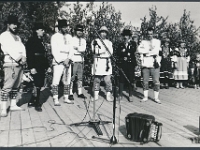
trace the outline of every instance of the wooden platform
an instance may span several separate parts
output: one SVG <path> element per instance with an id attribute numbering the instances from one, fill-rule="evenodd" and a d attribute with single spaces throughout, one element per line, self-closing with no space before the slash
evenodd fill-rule
<path id="1" fill-rule="evenodd" d="M 115 133 L 118 143 L 114 145 L 110 145 L 109 141 L 113 133 L 113 127 L 112 123 L 99 125 L 104 135 L 98 136 L 92 127 L 88 126 L 88 123 L 78 126 L 70 126 L 71 124 L 81 122 L 89 121 L 92 116 L 93 107 L 87 86 L 83 92 L 88 96 L 85 102 L 74 94 L 75 100 L 75 104 L 71 105 L 63 103 L 63 98 L 60 97 L 61 106 L 54 106 L 51 94 L 48 88 L 42 90 L 41 99 L 45 102 L 42 107 L 43 111 L 41 112 L 36 112 L 34 108 L 27 108 L 27 102 L 30 98 L 30 93 L 24 93 L 21 98 L 20 102 L 25 111 L 15 112 L 9 112 L 8 117 L 1 118 L 0 123 L 0 146 L 3 147 L 199 147 L 199 143 L 195 143 L 193 139 L 198 138 L 200 109 L 200 89 L 194 89 L 190 88 L 182 89 L 176 89 L 172 87 L 169 89 L 162 89 L 160 93 L 160 98 L 163 104 L 158 104 L 151 100 L 154 91 L 150 90 L 150 100 L 142 104 L 140 100 L 143 96 L 141 88 L 138 88 L 137 92 L 134 93 L 133 102 L 127 102 L 127 92 L 124 91 L 124 96 L 121 101 L 117 101 L 116 116 L 116 129 Z M 125 116 L 128 114 L 133 112 L 144 113 L 154 115 L 157 121 L 161 122 L 163 125 L 162 139 L 158 143 L 150 142 L 141 146 L 138 142 L 129 141 L 126 137 L 125 122 Z M 104 92 L 100 92 L 100 97 L 96 104 L 96 109 L 98 109 L 96 117 L 103 121 L 112 121 L 113 111 L 113 102 L 106 102 Z M 104 91 L 103 86 L 101 91 Z"/>

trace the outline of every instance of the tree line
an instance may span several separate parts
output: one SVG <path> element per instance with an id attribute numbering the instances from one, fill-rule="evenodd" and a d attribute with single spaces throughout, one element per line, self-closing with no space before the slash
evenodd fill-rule
<path id="1" fill-rule="evenodd" d="M 128 25 L 123 22 L 122 23 L 121 12 L 116 10 L 112 4 L 108 2 L 102 2 L 100 6 L 96 7 L 95 2 L 89 2 L 84 5 L 78 2 L 71 4 L 64 2 L 57 1 L 53 2 L 54 1 L 45 2 L 40 1 L 36 2 L 0 2 L 0 31 L 3 32 L 6 28 L 4 23 L 6 20 L 8 15 L 13 14 L 18 15 L 20 24 L 19 30 L 19 34 L 22 39 L 24 44 L 26 43 L 28 39 L 32 34 L 32 29 L 35 21 L 42 21 L 46 27 L 46 34 L 44 38 L 44 42 L 50 57 L 51 52 L 50 47 L 50 38 L 52 34 L 56 32 L 56 26 L 57 20 L 63 18 L 69 20 L 71 24 L 72 28 L 72 35 L 73 33 L 73 27 L 77 24 L 82 23 L 85 27 L 84 35 L 87 42 L 87 49 L 85 55 L 84 80 L 84 85 L 89 85 L 91 78 L 91 72 L 92 54 L 90 46 L 91 40 L 97 37 L 94 30 L 98 30 L 101 26 L 106 25 L 110 32 L 108 37 L 113 43 L 114 53 L 114 57 L 119 42 L 122 40 L 120 35 L 123 28 L 130 28 L 135 36 L 136 34 L 138 38 L 138 42 L 145 38 L 147 34 L 146 29 L 150 26 L 155 29 L 155 36 L 162 41 L 166 38 L 170 39 L 170 44 L 172 48 L 176 47 L 179 40 L 185 40 L 187 48 L 191 53 L 191 57 L 194 58 L 196 52 L 200 52 L 199 31 L 200 27 L 195 27 L 194 22 L 191 18 L 190 13 L 185 10 L 184 11 L 182 16 L 180 16 L 180 21 L 176 23 L 168 23 L 167 21 L 168 17 L 160 16 L 157 13 L 157 7 L 153 6 L 148 10 L 150 18 L 148 21 L 146 16 L 141 18 L 142 22 L 140 28 L 132 26 L 131 24 Z M 1 75 L 2 77 L 2 60 L 1 62 Z M 64 7 L 66 8 L 66 10 L 60 9 Z M 93 25 L 89 22 L 93 20 Z M 1 52 L 0 59 L 3 57 Z"/>

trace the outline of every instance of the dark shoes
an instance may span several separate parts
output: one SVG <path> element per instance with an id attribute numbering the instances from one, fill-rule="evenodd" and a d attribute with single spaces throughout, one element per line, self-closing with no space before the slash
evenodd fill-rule
<path id="1" fill-rule="evenodd" d="M 41 104 L 35 106 L 35 110 L 39 112 L 42 112 Z"/>
<path id="2" fill-rule="evenodd" d="M 74 99 L 73 95 L 69 95 L 68 99 L 70 100 L 74 100 Z"/>
<path id="3" fill-rule="evenodd" d="M 29 108 L 34 107 L 35 107 L 35 102 L 29 102 L 28 105 Z"/>
<path id="4" fill-rule="evenodd" d="M 79 98 L 83 98 L 83 99 L 87 97 L 83 94 L 78 95 Z"/>

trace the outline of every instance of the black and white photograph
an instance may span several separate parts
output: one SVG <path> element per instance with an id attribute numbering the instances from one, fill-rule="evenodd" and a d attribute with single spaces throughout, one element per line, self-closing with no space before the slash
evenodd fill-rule
<path id="1" fill-rule="evenodd" d="M 110 148 L 109 147 L 137 148 L 192 147 L 199 147 L 200 141 L 200 9 L 200 2 L 178 1 L 68 1 L 2 1 L 0 5 L 0 147 L 92 147 Z"/>

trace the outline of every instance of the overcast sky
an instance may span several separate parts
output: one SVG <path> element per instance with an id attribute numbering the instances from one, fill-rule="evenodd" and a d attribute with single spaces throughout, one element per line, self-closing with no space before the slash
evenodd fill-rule
<path id="1" fill-rule="evenodd" d="M 191 18 L 193 21 L 194 19 L 194 24 L 197 28 L 198 27 L 200 26 L 200 2 L 125 2 L 120 1 L 116 2 L 108 2 L 111 4 L 115 7 L 116 11 L 121 11 L 122 15 L 122 21 L 125 22 L 127 23 L 125 24 L 129 24 L 130 20 L 133 26 L 140 27 L 141 23 L 141 22 L 140 18 L 144 18 L 142 17 L 146 16 L 148 20 L 149 18 L 149 8 L 153 7 L 151 6 L 156 6 L 157 8 L 157 15 L 160 16 L 167 17 L 168 15 L 168 23 L 172 23 L 179 22 L 180 18 L 183 14 L 185 8 L 186 9 L 188 13 L 190 10 Z M 97 8 L 103 2 L 94 2 Z M 80 2 L 84 4 L 86 2 Z M 71 3 L 73 2 L 69 2 L 67 3 Z"/>
<path id="2" fill-rule="evenodd" d="M 116 10 L 120 10 L 122 14 L 122 20 L 128 23 L 131 21 L 132 25 L 136 26 L 140 26 L 141 23 L 140 18 L 142 18 L 146 15 L 149 20 L 149 7 L 150 9 L 153 5 L 157 7 L 157 15 L 160 16 L 167 17 L 168 15 L 168 22 L 173 22 L 171 23 L 177 22 L 179 21 L 181 16 L 183 15 L 184 9 L 186 9 L 188 13 L 190 10 L 191 19 L 194 20 L 194 23 L 196 27 L 199 27 L 200 25 L 200 2 L 109 2 L 114 6 Z"/>

